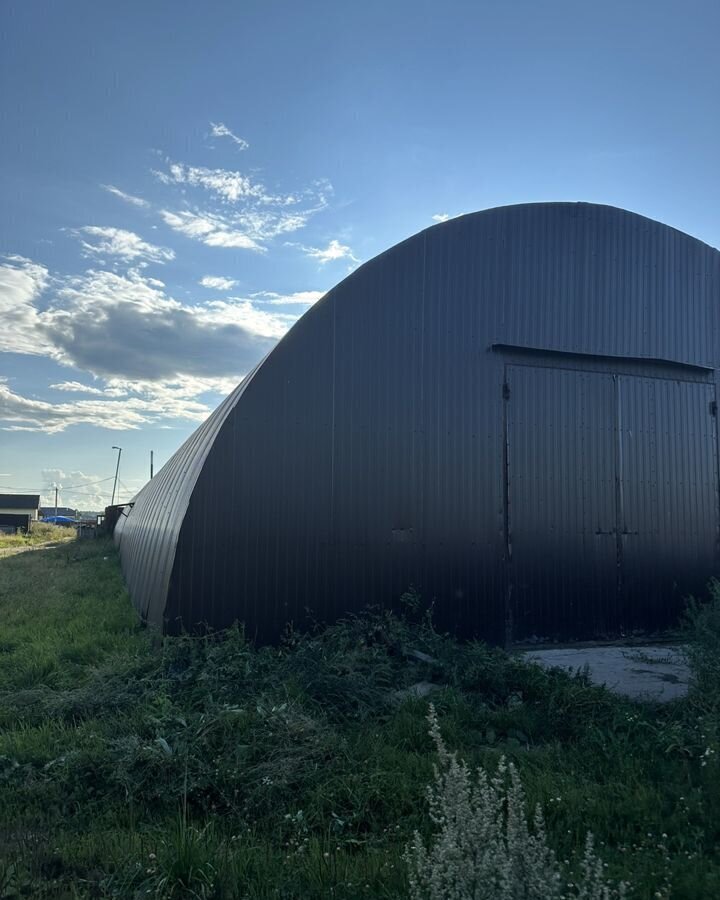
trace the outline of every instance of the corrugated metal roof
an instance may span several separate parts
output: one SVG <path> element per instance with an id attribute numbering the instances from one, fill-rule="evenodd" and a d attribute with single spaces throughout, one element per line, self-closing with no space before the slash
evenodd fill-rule
<path id="1" fill-rule="evenodd" d="M 13 509 L 38 509 L 40 501 L 39 495 L 15 494 L 0 494 L 0 508 Z"/>

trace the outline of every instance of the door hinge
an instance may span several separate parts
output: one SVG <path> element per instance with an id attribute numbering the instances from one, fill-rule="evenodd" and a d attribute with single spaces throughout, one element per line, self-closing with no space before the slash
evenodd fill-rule
<path id="1" fill-rule="evenodd" d="M 510 400 L 510 388 L 509 383 L 505 382 L 502 387 L 502 395 L 504 400 Z"/>
<path id="2" fill-rule="evenodd" d="M 713 416 L 717 416 L 718 405 L 716 400 L 712 400 L 709 405 L 710 407 L 710 414 Z"/>

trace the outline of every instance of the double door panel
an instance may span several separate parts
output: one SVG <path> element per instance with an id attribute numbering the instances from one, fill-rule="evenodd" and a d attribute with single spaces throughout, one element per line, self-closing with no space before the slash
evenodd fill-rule
<path id="1" fill-rule="evenodd" d="M 506 368 L 505 438 L 506 442 L 505 481 L 508 619 L 513 640 L 567 640 L 605 637 L 664 629 L 676 621 L 686 595 L 699 592 L 716 569 L 718 533 L 718 487 L 713 385 L 705 382 L 510 364 Z"/>

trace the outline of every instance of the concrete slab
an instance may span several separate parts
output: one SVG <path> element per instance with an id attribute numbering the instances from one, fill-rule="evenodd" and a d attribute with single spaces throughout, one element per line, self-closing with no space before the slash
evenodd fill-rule
<path id="1" fill-rule="evenodd" d="M 652 645 L 638 647 L 616 646 L 603 646 L 579 648 L 545 649 L 524 652 L 524 657 L 545 667 L 557 667 L 572 671 L 582 670 L 587 665 L 591 680 L 597 684 L 604 684 L 610 690 L 637 700 L 665 702 L 686 696 L 691 675 L 680 647 Z"/>

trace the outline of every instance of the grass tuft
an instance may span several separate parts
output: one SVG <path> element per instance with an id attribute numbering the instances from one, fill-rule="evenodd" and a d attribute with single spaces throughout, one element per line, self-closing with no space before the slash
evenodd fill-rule
<path id="1" fill-rule="evenodd" d="M 75 528 L 65 527 L 43 522 L 35 522 L 28 533 L 11 534 L 0 533 L 0 550 L 15 549 L 21 549 L 40 546 L 45 544 L 75 540 Z"/>

